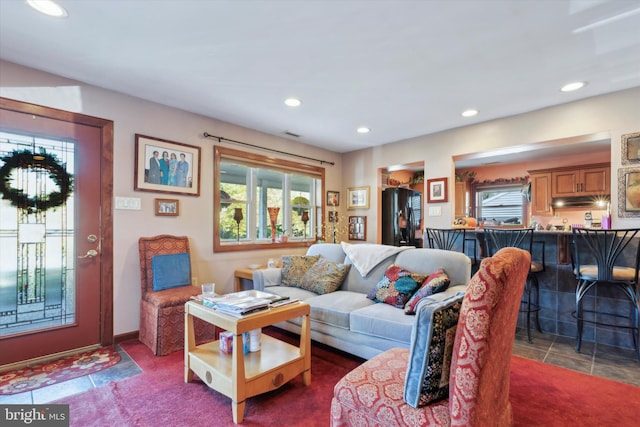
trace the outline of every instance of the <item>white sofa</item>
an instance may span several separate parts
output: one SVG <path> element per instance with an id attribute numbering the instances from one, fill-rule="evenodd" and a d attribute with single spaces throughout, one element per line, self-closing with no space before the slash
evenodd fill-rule
<path id="1" fill-rule="evenodd" d="M 375 287 L 391 264 L 396 264 L 416 273 L 429 274 L 442 267 L 451 280 L 451 285 L 443 292 L 428 297 L 419 304 L 427 304 L 431 301 L 439 301 L 464 291 L 471 277 L 471 259 L 464 254 L 457 252 L 423 248 L 405 248 L 381 261 L 363 277 L 343 248 L 340 244 L 314 244 L 307 250 L 307 255 L 319 255 L 337 263 L 352 264 L 346 277 L 340 288 L 335 292 L 319 295 L 301 288 L 281 285 L 281 268 L 256 270 L 253 275 L 253 288 L 309 302 L 311 309 L 311 338 L 316 341 L 355 355 L 368 359 L 392 347 L 402 347 L 409 348 L 411 332 L 416 316 L 405 314 L 403 309 L 383 303 L 377 303 L 367 298 L 367 294 Z M 276 324 L 276 326 L 291 332 L 300 333 L 300 318 Z M 376 251 L 389 250 L 383 245 L 367 244 L 365 250 Z"/>

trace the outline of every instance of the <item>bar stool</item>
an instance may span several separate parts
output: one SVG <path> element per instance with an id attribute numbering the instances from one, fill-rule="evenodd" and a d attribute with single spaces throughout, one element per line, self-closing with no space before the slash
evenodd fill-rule
<path id="1" fill-rule="evenodd" d="M 456 243 L 460 240 L 464 247 L 465 229 L 461 228 L 444 229 L 432 228 L 426 228 L 425 232 L 427 239 L 428 248 L 443 249 L 441 250 L 455 251 Z"/>
<path id="2" fill-rule="evenodd" d="M 458 247 L 457 242 L 461 241 L 461 252 L 467 255 L 467 249 L 469 244 L 473 243 L 472 249 L 473 257 L 471 258 L 472 262 L 472 269 L 477 263 L 476 238 L 471 238 L 466 236 L 466 230 L 463 228 L 442 229 L 438 228 L 426 228 L 425 233 L 427 240 L 427 247 L 445 250 L 456 251 Z"/>
<path id="3" fill-rule="evenodd" d="M 601 230 L 574 228 L 572 231 L 574 252 L 572 258 L 574 273 L 577 279 L 576 296 L 577 339 L 576 352 L 580 351 L 583 327 L 584 322 L 613 327 L 627 328 L 631 330 L 633 343 L 638 358 L 640 361 L 639 336 L 639 322 L 640 304 L 639 285 L 640 249 L 639 239 L 633 239 L 640 236 L 640 229 Z M 594 318 L 585 319 L 583 314 L 594 312 L 583 308 L 583 300 L 590 289 L 594 288 L 594 298 L 599 298 L 597 287 L 615 287 L 621 289 L 629 299 L 632 305 L 632 312 L 629 317 L 619 314 L 602 312 L 601 315 L 630 319 L 630 326 L 606 323 Z"/>
<path id="4" fill-rule="evenodd" d="M 530 269 L 525 286 L 524 294 L 526 294 L 526 298 L 522 298 L 520 312 L 526 314 L 526 325 L 528 342 L 532 344 L 531 331 L 531 313 L 534 313 L 537 331 L 542 332 L 538 314 L 540 310 L 539 299 L 539 287 L 538 274 L 546 271 L 545 256 L 545 241 L 534 241 L 534 231 L 532 228 L 524 229 L 508 229 L 484 228 L 484 237 L 487 253 L 491 256 L 500 249 L 507 247 L 516 247 L 526 250 L 531 254 L 532 258 Z M 533 248 L 534 244 L 541 247 L 541 261 L 533 260 Z"/>

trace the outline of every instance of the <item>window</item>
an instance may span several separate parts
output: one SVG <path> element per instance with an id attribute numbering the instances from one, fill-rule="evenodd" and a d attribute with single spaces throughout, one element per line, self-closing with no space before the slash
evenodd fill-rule
<path id="1" fill-rule="evenodd" d="M 214 251 L 218 252 L 257 249 L 272 249 L 273 237 L 282 245 L 293 246 L 307 245 L 306 240 L 310 238 L 315 241 L 315 234 L 321 234 L 322 197 L 324 184 L 324 168 L 278 159 L 221 147 L 215 147 L 214 224 Z M 279 208 L 275 222 L 275 233 L 273 233 L 268 208 Z M 286 243 L 282 236 L 286 236 Z"/>
<path id="2" fill-rule="evenodd" d="M 476 196 L 477 216 L 478 220 L 494 225 L 509 224 L 525 224 L 525 208 L 524 197 L 521 184 L 515 185 L 507 185 L 480 187 L 476 188 Z"/>

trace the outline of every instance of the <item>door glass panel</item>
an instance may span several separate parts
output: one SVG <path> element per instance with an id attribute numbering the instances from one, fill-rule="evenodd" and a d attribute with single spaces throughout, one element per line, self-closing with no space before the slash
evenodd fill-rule
<path id="1" fill-rule="evenodd" d="M 72 191 L 64 203 L 44 210 L 13 205 L 10 199 L 3 197 L 0 201 L 0 338 L 17 334 L 25 334 L 75 323 L 75 263 L 74 232 L 74 199 Z M 13 157 L 22 152 L 34 153 L 34 159 L 46 156 L 45 165 L 55 160 L 67 174 L 73 175 L 75 142 L 0 132 L 0 158 Z M 41 166 L 5 168 L 7 188 L 24 198 L 53 201 L 62 190 L 56 182 L 56 170 Z M 0 168 L 7 162 L 0 160 Z"/>

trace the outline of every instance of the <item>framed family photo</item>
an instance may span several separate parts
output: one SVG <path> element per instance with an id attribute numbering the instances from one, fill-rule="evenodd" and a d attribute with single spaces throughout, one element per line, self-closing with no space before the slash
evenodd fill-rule
<path id="1" fill-rule="evenodd" d="M 369 209 L 369 186 L 364 187 L 360 187 L 348 188 L 347 195 L 347 209 L 351 210 L 356 209 Z"/>
<path id="2" fill-rule="evenodd" d="M 194 146 L 172 141 L 136 134 L 135 143 L 134 190 L 200 196 L 200 147 Z"/>
<path id="3" fill-rule="evenodd" d="M 446 177 L 442 178 L 432 179 L 427 180 L 427 202 L 431 203 L 448 202 L 448 192 L 447 183 L 448 179 Z"/>
<path id="4" fill-rule="evenodd" d="M 631 168 L 620 168 L 618 171 L 618 213 L 620 217 L 640 217 L 640 167 L 633 167 Z"/>
<path id="5" fill-rule="evenodd" d="M 179 216 L 179 200 L 175 199 L 165 199 L 155 198 L 155 216 Z"/>

